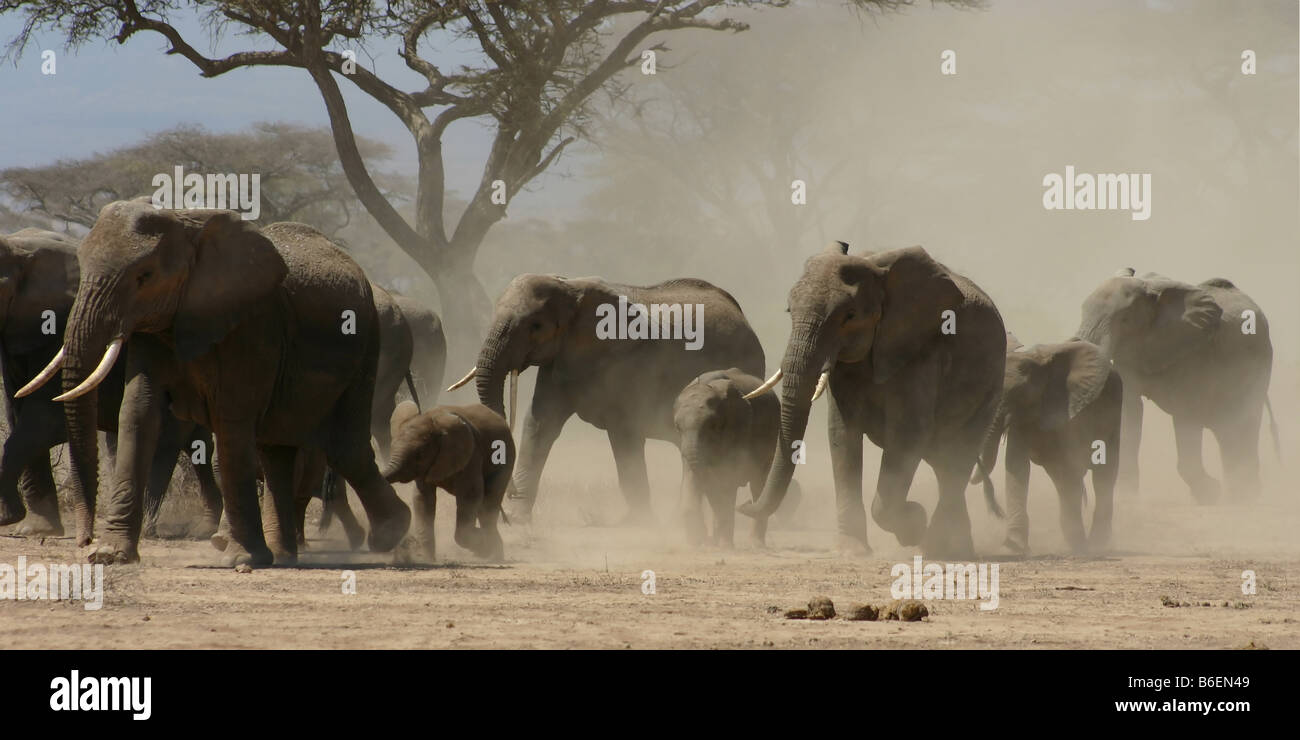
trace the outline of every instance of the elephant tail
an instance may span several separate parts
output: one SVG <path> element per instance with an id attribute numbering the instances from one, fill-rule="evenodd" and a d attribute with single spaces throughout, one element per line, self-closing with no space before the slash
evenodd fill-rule
<path id="1" fill-rule="evenodd" d="M 983 493 L 987 507 L 992 515 L 999 519 L 1004 519 L 1005 515 L 996 498 L 995 492 L 991 476 L 991 472 L 985 465 L 985 461 L 981 458 L 977 457 L 977 472 L 975 477 L 979 478 L 983 485 Z"/>
<path id="2" fill-rule="evenodd" d="M 1273 445 L 1276 457 L 1281 463 L 1282 457 L 1277 424 L 1267 395 L 1265 398 L 1265 407 L 1268 412 L 1271 436 L 1273 441 Z"/>
<path id="3" fill-rule="evenodd" d="M 409 369 L 408 370 L 405 375 L 405 381 L 413 401 L 417 407 L 417 411 L 423 412 L 422 410 L 418 394 L 414 382 L 413 377 Z"/>

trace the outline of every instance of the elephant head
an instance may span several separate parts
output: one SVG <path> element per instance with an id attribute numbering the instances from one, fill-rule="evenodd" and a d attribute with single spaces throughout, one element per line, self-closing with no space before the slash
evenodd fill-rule
<path id="1" fill-rule="evenodd" d="M 62 234 L 34 229 L 25 229 L 8 236 L 0 236 L 0 331 L 5 351 L 9 356 L 21 355 L 51 342 L 51 337 L 45 330 L 47 323 L 45 311 L 54 311 L 56 316 L 66 316 L 79 277 L 75 259 L 76 241 Z"/>
<path id="2" fill-rule="evenodd" d="M 182 362 L 203 354 L 250 314 L 263 310 L 289 270 L 273 244 L 234 212 L 209 210 L 158 210 L 143 200 L 115 202 L 105 206 L 77 251 L 80 274 L 79 288 L 67 322 L 62 352 L 37 380 L 46 382 L 63 365 L 63 392 L 56 400 L 70 401 L 66 409 L 70 451 L 77 472 L 73 498 L 85 500 L 93 517 L 94 490 L 97 484 L 95 433 L 97 424 L 95 388 L 108 374 L 131 333 L 165 334 Z M 89 537 L 89 522 L 79 522 L 79 540 Z M 22 390 L 29 393 L 40 385 L 35 382 Z"/>
<path id="3" fill-rule="evenodd" d="M 768 390 L 780 379 L 783 386 L 779 445 L 760 500 L 743 505 L 742 512 L 757 517 L 768 517 L 779 507 L 793 474 L 792 444 L 803 438 L 814 393 L 835 364 L 868 363 L 868 374 L 876 384 L 887 382 L 939 340 L 943 311 L 958 309 L 965 297 L 947 270 L 919 246 L 863 256 L 848 254 L 848 245 L 838 241 L 805 262 L 804 272 L 788 294 L 792 329 L 780 370 L 755 393 Z"/>
<path id="4" fill-rule="evenodd" d="M 1081 324 L 1075 336 L 1099 346 L 1122 368 L 1134 370 L 1146 375 L 1156 375 L 1187 359 L 1212 337 L 1222 319 L 1222 309 L 1205 289 L 1151 274 L 1135 278 L 1132 269 L 1126 269 L 1101 284 L 1083 303 Z"/>
<path id="5" fill-rule="evenodd" d="M 1026 424 L 1043 431 L 1057 430 L 1096 400 L 1105 387 L 1111 369 L 1109 360 L 1099 347 L 1087 341 L 1072 340 L 1058 345 L 1040 345 L 1007 353 L 1003 393 L 996 415 L 987 435 L 981 455 L 982 463 L 972 480 L 978 483 L 996 462 L 999 442 L 1011 424 Z"/>
<path id="6" fill-rule="evenodd" d="M 474 378 L 480 403 L 504 416 L 503 387 L 506 376 L 515 374 L 531 366 L 545 366 L 554 360 L 575 334 L 571 329 L 581 315 L 579 309 L 586 295 L 585 287 L 576 281 L 553 275 L 524 274 L 515 278 L 497 301 L 492 323 L 473 370 L 451 389 L 456 388 Z"/>
<path id="7" fill-rule="evenodd" d="M 719 460 L 747 447 L 753 414 L 749 403 L 729 378 L 719 374 L 715 378 L 703 377 L 692 381 L 679 395 L 674 403 L 673 416 L 674 424 L 680 435 L 680 449 L 683 460 L 690 466 L 697 469 L 717 467 Z M 728 372 L 741 373 L 736 368 Z"/>
<path id="8" fill-rule="evenodd" d="M 435 482 L 446 480 L 467 465 L 476 445 L 474 433 L 461 417 L 437 408 L 422 414 L 411 401 L 404 401 L 394 410 L 391 420 L 391 453 L 387 464 L 382 472 L 383 477 L 391 483 L 414 481 L 420 479 Z"/>

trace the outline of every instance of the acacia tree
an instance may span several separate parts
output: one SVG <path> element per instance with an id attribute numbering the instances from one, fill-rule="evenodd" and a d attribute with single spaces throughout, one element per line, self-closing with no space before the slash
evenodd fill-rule
<path id="1" fill-rule="evenodd" d="M 474 342 L 490 311 L 490 301 L 472 269 L 484 234 L 506 215 L 508 201 L 556 160 L 569 144 L 582 135 L 592 96 L 602 90 L 616 96 L 627 89 L 615 80 L 619 73 L 639 63 L 644 50 L 664 50 L 651 36 L 683 28 L 741 32 L 747 25 L 725 14 L 743 8 L 788 6 L 789 0 L 0 0 L 0 11 L 21 13 L 23 26 L 9 45 L 10 55 L 21 52 L 34 30 L 62 32 L 70 48 L 99 37 L 123 43 L 144 31 L 159 34 L 169 42 L 168 54 L 181 54 L 209 78 L 240 68 L 269 66 L 305 69 L 323 99 L 344 173 L 361 203 L 392 240 L 428 273 L 438 290 L 449 331 Z M 404 218 L 375 183 L 360 152 L 339 85 L 340 76 L 391 111 L 411 133 L 418 159 L 417 186 L 412 219 Z M 450 124 L 467 119 L 488 119 L 494 131 L 479 183 L 453 225 L 444 220 L 445 178 L 442 140 Z M 208 57 L 183 35 L 173 20 L 183 12 L 198 13 L 212 41 L 229 26 L 274 43 L 274 49 L 238 51 L 222 57 Z M 361 65 L 343 51 L 393 42 L 406 66 L 423 78 L 422 88 L 405 90 Z M 465 41 L 477 47 L 477 61 L 450 72 L 433 61 L 441 50 Z M 871 11 L 911 6 L 913 0 L 845 0 L 846 4 Z"/>

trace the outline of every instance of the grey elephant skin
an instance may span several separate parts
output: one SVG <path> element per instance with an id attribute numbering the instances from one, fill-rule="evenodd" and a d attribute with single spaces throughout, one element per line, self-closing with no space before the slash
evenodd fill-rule
<path id="1" fill-rule="evenodd" d="M 380 352 L 374 398 L 370 414 L 371 433 L 377 444 L 380 457 L 387 460 L 390 449 L 390 421 L 397 404 L 396 395 L 404 383 L 417 406 L 434 404 L 439 394 L 446 358 L 446 344 L 440 319 L 432 310 L 415 300 L 389 291 L 371 283 L 380 329 Z M 318 494 L 322 500 L 321 529 L 326 529 L 332 516 L 338 516 L 353 549 L 359 549 L 364 539 L 364 530 L 351 510 L 341 478 L 326 466 L 323 451 L 302 451 L 295 469 L 295 493 L 297 538 L 300 546 L 305 544 L 305 514 L 311 497 Z"/>
<path id="2" fill-rule="evenodd" d="M 753 499 L 758 497 L 767 478 L 780 426 L 780 402 L 774 394 L 763 394 L 750 399 L 744 397 L 762 385 L 762 379 L 734 368 L 703 373 L 681 390 L 673 406 L 673 419 L 680 438 L 679 447 L 682 462 L 681 513 L 689 544 L 700 544 L 709 539 L 715 545 L 730 547 L 734 544 L 734 520 L 737 489 L 748 485 Z M 754 519 L 753 539 L 763 542 L 765 520 Z M 713 529 L 711 537 L 705 526 L 703 504 L 707 501 L 712 515 Z"/>
<path id="3" fill-rule="evenodd" d="M 258 230 L 230 211 L 167 211 L 135 201 L 108 204 L 79 248 L 80 285 L 67 326 L 62 380 L 72 465 L 72 496 L 92 511 L 97 483 L 94 432 L 97 414 L 95 383 L 124 338 L 130 337 L 124 395 L 119 416 L 120 439 L 104 539 L 88 556 L 97 563 L 138 561 L 143 473 L 157 443 L 156 410 L 167 402 L 178 417 L 210 427 L 215 437 L 224 510 L 230 521 L 231 539 L 224 556 L 227 563 L 269 564 L 275 559 L 262 530 L 256 482 L 259 462 L 267 481 L 275 553 L 283 563 L 296 560 L 292 486 L 295 458 L 300 448 L 322 448 L 329 463 L 355 487 L 371 521 L 370 547 L 377 552 L 393 548 L 409 528 L 410 511 L 378 472 L 370 445 L 369 417 L 377 369 L 379 336 L 373 294 L 361 268 L 321 234 L 302 224 L 280 223 Z M 347 315 L 354 320 L 354 332 L 345 331 Z M 91 533 L 88 527 L 78 538 L 85 545 Z"/>
<path id="4" fill-rule="evenodd" d="M 59 351 L 80 278 L 76 252 L 79 241 L 68 235 L 28 228 L 0 239 L 0 364 L 3 368 L 9 433 L 0 462 L 0 525 L 19 522 L 18 534 L 60 535 L 64 533 L 48 450 L 66 440 L 63 405 L 53 400 L 58 393 L 55 384 L 48 384 L 20 397 L 15 397 L 24 381 L 41 372 Z M 207 430 L 191 422 L 181 422 L 164 409 L 160 412 L 158 449 L 149 467 L 148 489 L 161 492 L 168 487 L 180 450 L 191 451 L 191 443 L 198 440 L 210 454 L 213 442 Z M 194 467 L 204 510 L 189 534 L 206 537 L 216 529 L 221 497 L 209 461 Z M 99 428 L 109 433 L 110 449 L 114 448 L 117 420 L 123 389 L 124 369 L 116 366 L 99 387 Z M 78 531 L 89 527 L 94 508 L 77 507 Z"/>
<path id="5" fill-rule="evenodd" d="M 503 543 L 497 528 L 497 521 L 514 466 L 516 453 L 510 429 L 505 418 L 483 405 L 439 406 L 421 414 L 412 402 L 402 402 L 395 411 L 391 420 L 393 445 L 391 454 L 383 474 L 389 482 L 416 482 L 415 505 L 423 548 L 430 559 L 435 557 L 434 523 L 437 489 L 442 487 L 456 498 L 455 542 L 487 559 L 500 560 L 504 557 Z"/>
<path id="6" fill-rule="evenodd" d="M 762 347 L 735 299 L 725 291 L 700 279 L 675 279 L 648 288 L 622 285 L 595 278 L 569 279 L 557 276 L 527 274 L 516 277 L 496 303 L 493 321 L 476 363 L 475 378 L 479 402 L 503 414 L 503 385 L 510 372 L 538 366 L 534 396 L 522 430 L 519 459 L 513 476 L 513 495 L 521 502 L 511 513 L 525 519 L 531 512 L 546 459 L 565 422 L 573 415 L 607 432 L 618 470 L 619 484 L 629 508 L 628 521 L 652 520 L 644 448 L 646 439 L 679 441 L 672 414 L 674 400 L 687 383 L 705 371 L 731 367 L 759 376 L 764 372 Z M 702 347 L 689 350 L 682 339 L 602 339 L 597 336 L 599 306 L 617 306 L 622 296 L 632 305 L 703 306 Z"/>
<path id="7" fill-rule="evenodd" d="M 1060 526 L 1069 547 L 1076 552 L 1105 550 L 1112 532 L 1113 498 L 1119 467 L 1123 381 L 1101 348 L 1084 340 L 1022 348 L 1009 336 L 1003 393 L 981 457 L 981 465 L 971 482 L 981 482 L 993 470 L 1002 436 L 1007 438 L 1006 476 L 1007 516 L 1008 521 L 1006 547 L 1022 555 L 1029 552 L 1028 486 L 1031 462 L 1044 468 L 1057 489 L 1060 507 Z M 1086 537 L 1081 511 L 1086 497 L 1085 477 L 1091 472 L 1095 499 L 1092 526 Z"/>
<path id="8" fill-rule="evenodd" d="M 904 546 L 922 545 L 925 557 L 973 558 L 974 553 L 964 492 L 1001 394 L 1005 357 L 1005 328 L 993 301 L 972 282 L 936 261 L 920 246 L 872 254 L 848 255 L 848 245 L 839 241 L 806 261 L 803 274 L 788 293 L 792 330 L 780 370 L 782 387 L 781 430 L 773 464 L 760 499 L 739 508 L 751 517 L 766 518 L 778 509 L 786 492 L 807 425 L 812 398 L 820 376 L 825 373 L 829 390 L 829 444 L 836 491 L 838 533 L 841 549 L 869 552 L 862 488 L 863 435 L 883 450 L 876 493 L 871 508 L 872 518 Z M 923 459 L 933 468 L 939 483 L 939 501 L 928 526 L 925 508 L 907 498 L 916 469 Z"/>
<path id="9" fill-rule="evenodd" d="M 1238 501 L 1256 497 L 1260 489 L 1258 444 L 1263 413 L 1267 405 L 1273 355 L 1267 317 L 1252 299 L 1226 279 L 1214 278 L 1194 286 L 1151 273 L 1139 278 L 1128 268 L 1101 284 L 1083 303 L 1078 337 L 1099 345 L 1113 360 L 1122 377 L 1125 389 L 1119 491 L 1136 493 L 1139 489 L 1138 455 L 1143 423 L 1143 397 L 1172 416 L 1177 446 L 1177 470 L 1198 503 L 1211 503 L 1219 498 L 1222 486 L 1204 470 L 1201 454 L 1203 430 L 1208 428 L 1218 440 L 1226 481 Z M 1270 408 L 1270 421 L 1276 448 L 1277 435 Z"/>

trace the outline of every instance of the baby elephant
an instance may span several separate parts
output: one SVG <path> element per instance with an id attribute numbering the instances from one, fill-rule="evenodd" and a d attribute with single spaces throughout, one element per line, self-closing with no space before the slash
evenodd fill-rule
<path id="1" fill-rule="evenodd" d="M 683 467 L 682 510 L 688 542 L 700 545 L 707 537 L 701 501 L 707 498 L 713 517 L 713 543 L 725 547 L 733 545 L 736 492 L 739 487 L 749 485 L 754 500 L 761 494 L 773 456 L 780 426 L 780 403 L 775 394 L 766 394 L 747 400 L 743 396 L 761 386 L 764 381 L 735 368 L 702 374 L 683 389 L 675 401 L 673 413 Z M 763 542 L 765 520 L 757 517 L 753 534 L 756 542 Z"/>
<path id="2" fill-rule="evenodd" d="M 437 488 L 441 487 L 456 497 L 455 542 L 480 556 L 492 560 L 503 559 L 503 543 L 497 529 L 497 520 L 515 462 L 516 451 L 506 419 L 481 404 L 462 406 L 439 406 L 421 414 L 411 401 L 405 401 L 396 408 L 391 418 L 391 454 L 383 475 L 390 483 L 415 481 L 417 490 L 415 505 L 425 552 L 431 558 L 435 556 L 434 525 Z"/>
<path id="3" fill-rule="evenodd" d="M 1026 509 L 1030 461 L 1043 467 L 1054 482 L 1060 501 L 1060 524 L 1068 545 L 1076 552 L 1086 550 L 1082 510 L 1085 494 L 1084 477 L 1090 469 L 1096 502 L 1086 548 L 1104 550 L 1110 539 L 1113 497 L 1118 470 L 1123 388 L 1120 376 L 1100 347 L 1077 339 L 1063 343 L 1025 348 L 1009 333 L 1003 395 L 972 482 L 981 482 L 995 463 L 1002 435 L 1007 435 L 1006 485 L 1008 502 L 1008 549 L 1027 554 L 1029 521 Z"/>

